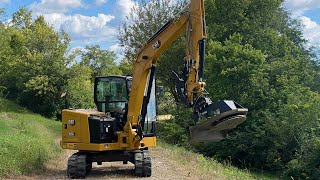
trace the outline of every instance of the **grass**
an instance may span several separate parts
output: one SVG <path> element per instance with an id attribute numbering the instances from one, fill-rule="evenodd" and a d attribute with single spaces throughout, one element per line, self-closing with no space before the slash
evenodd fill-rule
<path id="1" fill-rule="evenodd" d="M 170 152 L 169 156 L 179 163 L 183 168 L 188 169 L 197 174 L 203 175 L 203 179 L 242 179 L 246 180 L 253 179 L 269 180 L 274 179 L 279 179 L 273 175 L 254 172 L 251 172 L 248 170 L 239 169 L 228 164 L 223 164 L 219 162 L 212 158 L 205 157 L 201 154 L 196 153 L 185 149 L 186 148 L 170 145 L 160 140 L 161 141 L 157 141 L 157 144 Z"/>
<path id="2" fill-rule="evenodd" d="M 61 150 L 55 142 L 56 137 L 60 134 L 60 130 L 61 126 L 59 122 L 44 118 L 42 116 L 32 113 L 10 101 L 0 98 L 0 178 L 9 175 L 19 175 L 28 173 L 39 170 L 41 171 L 44 167 L 44 163 L 51 158 L 58 154 Z"/>

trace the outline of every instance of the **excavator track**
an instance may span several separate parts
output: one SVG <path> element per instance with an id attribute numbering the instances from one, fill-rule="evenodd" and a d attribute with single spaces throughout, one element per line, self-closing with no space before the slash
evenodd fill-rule
<path id="1" fill-rule="evenodd" d="M 92 163 L 88 162 L 86 154 L 75 153 L 68 159 L 68 163 L 67 172 L 68 177 L 72 179 L 76 179 L 85 178 L 86 174 L 90 171 L 92 167 Z"/>
<path id="2" fill-rule="evenodd" d="M 148 153 L 148 151 L 143 150 L 145 151 L 136 151 L 134 155 L 135 171 L 135 175 L 139 177 L 150 177 L 152 173 L 151 168 L 151 158 Z"/>

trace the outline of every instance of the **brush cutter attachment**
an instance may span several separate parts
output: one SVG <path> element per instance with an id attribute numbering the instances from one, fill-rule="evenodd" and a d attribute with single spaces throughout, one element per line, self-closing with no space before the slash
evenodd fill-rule
<path id="1" fill-rule="evenodd" d="M 188 75 L 187 65 L 185 65 L 185 68 L 182 73 L 182 78 L 175 72 L 171 73 L 176 85 L 175 94 L 176 99 L 177 99 L 184 104 L 189 107 L 193 107 L 194 111 L 192 116 L 195 122 L 195 126 L 189 127 L 190 131 L 189 138 L 190 142 L 212 142 L 219 141 L 225 138 L 229 130 L 230 130 L 236 127 L 240 124 L 245 121 L 248 110 L 237 103 L 231 100 L 227 100 L 215 102 L 212 102 L 208 96 L 208 92 L 205 92 L 195 99 L 194 103 L 190 103 L 187 99 L 186 94 L 186 83 Z M 199 122 L 200 117 L 207 119 Z M 194 92 L 197 94 L 197 91 Z"/>
<path id="2" fill-rule="evenodd" d="M 202 115 L 207 119 L 196 123 L 196 125 L 189 128 L 190 132 L 189 137 L 189 141 L 193 143 L 200 142 L 216 142 L 221 140 L 225 138 L 229 130 L 234 128 L 245 121 L 248 110 L 237 103 L 231 100 L 220 101 L 216 102 L 211 102 L 210 98 L 206 97 L 200 97 L 195 106 L 194 113 L 193 117 L 197 122 Z"/>

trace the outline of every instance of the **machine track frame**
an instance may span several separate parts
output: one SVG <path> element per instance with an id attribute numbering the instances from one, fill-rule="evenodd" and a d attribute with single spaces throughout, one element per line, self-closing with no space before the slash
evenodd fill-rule
<path id="1" fill-rule="evenodd" d="M 152 173 L 151 166 L 151 158 L 148 150 L 137 150 L 135 151 L 120 151 L 122 152 L 116 151 L 98 152 L 80 151 L 72 155 L 68 160 L 67 174 L 68 178 L 73 179 L 81 179 L 85 178 L 87 174 L 91 171 L 93 162 L 97 162 L 98 165 L 102 165 L 102 162 L 108 162 L 121 161 L 125 163 L 129 161 L 134 164 L 135 170 L 135 175 L 138 177 L 150 177 Z"/>

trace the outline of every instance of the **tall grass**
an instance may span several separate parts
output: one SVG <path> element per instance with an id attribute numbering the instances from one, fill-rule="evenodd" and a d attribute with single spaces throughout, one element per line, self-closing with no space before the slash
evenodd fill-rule
<path id="1" fill-rule="evenodd" d="M 0 176 L 26 174 L 38 170 L 43 170 L 44 164 L 46 161 L 61 151 L 59 147 L 55 142 L 55 137 L 59 134 L 60 128 L 60 123 L 55 121 L 46 119 L 38 115 L 32 113 L 7 100 L 0 98 Z"/>
<path id="2" fill-rule="evenodd" d="M 241 179 L 245 180 L 254 179 L 265 180 L 278 179 L 276 176 L 268 174 L 263 174 L 257 172 L 253 173 L 248 170 L 243 169 L 239 169 L 231 165 L 231 163 L 221 163 L 213 158 L 204 157 L 202 154 L 199 154 L 178 146 L 170 145 L 160 140 L 161 141 L 156 141 L 158 145 L 166 149 L 170 153 L 168 156 L 178 162 L 182 166 L 186 169 L 191 169 L 195 173 L 203 175 L 202 179 Z"/>

